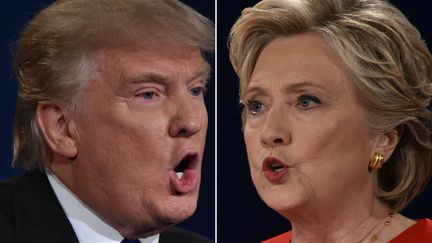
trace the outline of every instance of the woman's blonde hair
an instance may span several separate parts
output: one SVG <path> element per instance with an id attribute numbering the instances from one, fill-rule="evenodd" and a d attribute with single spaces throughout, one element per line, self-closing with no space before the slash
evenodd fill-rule
<path id="1" fill-rule="evenodd" d="M 309 32 L 319 33 L 333 48 L 345 62 L 356 94 L 368 112 L 370 129 L 375 132 L 387 132 L 395 128 L 403 132 L 395 151 L 378 173 L 378 187 L 375 195 L 393 210 L 400 211 L 427 185 L 432 173 L 431 155 L 432 147 L 431 140 L 432 118 L 431 114 L 432 76 L 432 56 L 416 28 L 410 23 L 400 11 L 386 1 L 380 0 L 264 0 L 253 7 L 245 9 L 231 30 L 229 45 L 231 62 L 240 79 L 240 96 L 241 100 L 248 84 L 256 62 L 262 50 L 274 39 Z"/>
<path id="2" fill-rule="evenodd" d="M 178 0 L 59 0 L 40 13 L 30 22 L 21 35 L 16 47 L 14 66 L 19 84 L 14 129 L 14 154 L 13 165 L 28 169 L 43 168 L 48 161 L 47 148 L 36 121 L 36 109 L 39 102 L 52 100 L 68 104 L 72 108 L 77 108 L 79 102 L 77 98 L 80 92 L 86 84 L 97 71 L 92 57 L 100 51 L 112 48 L 125 47 L 157 48 L 161 42 L 196 48 L 204 52 L 214 52 L 214 24 L 209 20 Z"/>

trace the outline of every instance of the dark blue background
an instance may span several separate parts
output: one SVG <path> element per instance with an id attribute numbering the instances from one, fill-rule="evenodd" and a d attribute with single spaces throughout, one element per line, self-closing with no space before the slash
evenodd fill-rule
<path id="1" fill-rule="evenodd" d="M 275 236 L 290 229 L 288 221 L 266 206 L 258 196 L 251 181 L 244 143 L 242 138 L 240 112 L 238 104 L 238 79 L 231 67 L 228 59 L 227 38 L 230 28 L 245 7 L 254 5 L 257 1 L 244 0 L 240 1 L 218 0 L 218 26 L 218 84 L 218 164 L 218 223 L 218 242 L 224 243 L 251 242 L 258 242 Z M 432 47 L 432 33 L 431 29 L 432 19 L 430 11 L 429 1 L 413 1 L 396 0 L 390 1 L 401 9 L 414 25 L 418 28 L 426 42 Z M 409 206 L 403 213 L 410 218 L 417 218 L 432 217 L 432 188 L 430 184 L 428 189 Z"/>
<path id="2" fill-rule="evenodd" d="M 52 3 L 52 0 L 19 0 L 17 1 L 7 1 L 2 4 L 0 12 L 1 35 L 0 40 L 0 179 L 13 177 L 19 173 L 11 168 L 10 164 L 12 157 L 12 131 L 16 94 L 16 86 L 14 78 L 11 71 L 11 56 L 13 43 L 18 39 L 20 32 L 28 21 L 42 9 Z M 209 117 L 209 125 L 207 139 L 207 144 L 203 164 L 202 181 L 198 209 L 194 216 L 179 225 L 183 227 L 202 234 L 213 239 L 215 238 L 215 175 L 214 171 L 215 167 L 215 153 L 214 144 L 215 138 L 214 134 L 215 124 L 214 81 L 210 82 L 206 100 Z M 215 14 L 214 1 L 186 0 L 184 2 L 212 20 L 214 21 Z"/>

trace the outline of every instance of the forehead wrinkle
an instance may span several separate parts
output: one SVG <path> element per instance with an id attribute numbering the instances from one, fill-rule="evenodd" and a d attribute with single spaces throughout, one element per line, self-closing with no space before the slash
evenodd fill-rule
<path id="1" fill-rule="evenodd" d="M 241 96 L 241 101 L 243 101 L 244 97 L 249 95 L 252 94 L 257 94 L 268 95 L 268 93 L 266 89 L 258 85 L 250 84 L 244 93 L 242 98 Z"/>
<path id="2" fill-rule="evenodd" d="M 97 51 L 99 52 L 96 55 L 95 62 L 97 65 L 97 70 L 99 79 L 108 79 L 112 81 L 107 84 L 113 88 L 117 86 L 120 80 L 123 80 L 124 77 L 126 77 L 126 71 L 121 64 L 122 57 L 119 55 L 115 55 L 114 52 L 116 50 L 103 50 L 105 49 Z"/>
<path id="3" fill-rule="evenodd" d="M 296 82 L 286 85 L 285 89 L 284 89 L 286 93 L 291 93 L 301 91 L 303 91 L 309 87 L 313 87 L 321 89 L 325 89 L 325 87 L 315 82 L 307 81 L 299 81 L 301 82 Z"/>
<path id="4" fill-rule="evenodd" d="M 284 90 L 286 94 L 287 93 L 293 93 L 297 92 L 304 91 L 311 87 L 313 88 L 317 88 L 321 90 L 327 90 L 326 87 L 318 83 L 311 81 L 298 81 L 300 82 L 296 82 L 287 84 L 283 84 L 284 88 L 281 90 Z M 268 94 L 265 87 L 262 87 L 258 84 L 251 84 L 246 90 L 245 94 L 243 95 L 245 96 L 250 93 L 260 93 L 265 95 Z M 271 81 L 267 81 L 265 82 L 269 82 Z"/>
<path id="5" fill-rule="evenodd" d="M 148 82 L 161 84 L 162 85 L 168 85 L 170 82 L 170 76 L 159 72 L 148 71 L 135 76 L 131 78 L 126 78 L 125 77 L 124 82 L 133 84 L 148 83 Z M 188 83 L 192 82 L 196 79 L 204 76 L 207 79 L 210 74 L 211 70 L 211 68 L 209 64 L 205 62 L 199 66 L 193 73 L 191 78 L 187 81 Z"/>
<path id="6" fill-rule="evenodd" d="M 150 72 L 146 72 L 148 73 L 143 73 L 131 78 L 126 78 L 124 81 L 124 82 L 134 84 L 149 83 L 149 82 L 153 83 L 157 83 L 163 85 L 167 85 L 169 82 L 169 77 L 166 75 L 160 73 Z"/>

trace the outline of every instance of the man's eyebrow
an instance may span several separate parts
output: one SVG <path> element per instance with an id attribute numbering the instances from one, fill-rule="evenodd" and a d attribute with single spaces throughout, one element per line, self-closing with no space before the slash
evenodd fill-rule
<path id="1" fill-rule="evenodd" d="M 209 78 L 211 71 L 212 70 L 210 65 L 206 62 L 203 62 L 197 69 L 192 76 L 191 80 L 190 78 L 188 82 L 188 83 L 194 81 L 194 80 L 203 76 L 207 79 L 205 81 L 206 83 L 208 78 Z"/>
<path id="2" fill-rule="evenodd" d="M 164 75 L 157 73 L 152 73 L 148 72 L 150 73 L 144 73 L 136 76 L 127 80 L 126 81 L 131 84 L 149 83 L 149 82 L 153 83 L 157 83 L 162 85 L 166 85 L 168 82 L 168 77 Z"/>
<path id="3" fill-rule="evenodd" d="M 136 84 L 145 83 L 149 82 L 156 83 L 163 85 L 165 85 L 169 84 L 170 77 L 166 75 L 159 73 L 147 72 L 149 73 L 144 73 L 131 78 L 127 80 L 127 83 Z M 200 77 L 205 76 L 207 80 L 210 75 L 211 71 L 211 69 L 210 65 L 206 62 L 200 66 L 192 75 L 192 76 L 187 82 L 189 83 Z"/>

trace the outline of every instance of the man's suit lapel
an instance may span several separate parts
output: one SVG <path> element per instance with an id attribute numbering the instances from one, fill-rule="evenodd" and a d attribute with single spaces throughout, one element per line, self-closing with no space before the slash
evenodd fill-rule
<path id="1" fill-rule="evenodd" d="M 15 235 L 15 243 L 39 242 L 50 243 L 79 243 L 74 231 L 65 214 L 52 189 L 45 174 L 38 172 L 32 172 L 26 174 L 17 182 L 14 195 L 15 224 L 16 228 Z"/>

